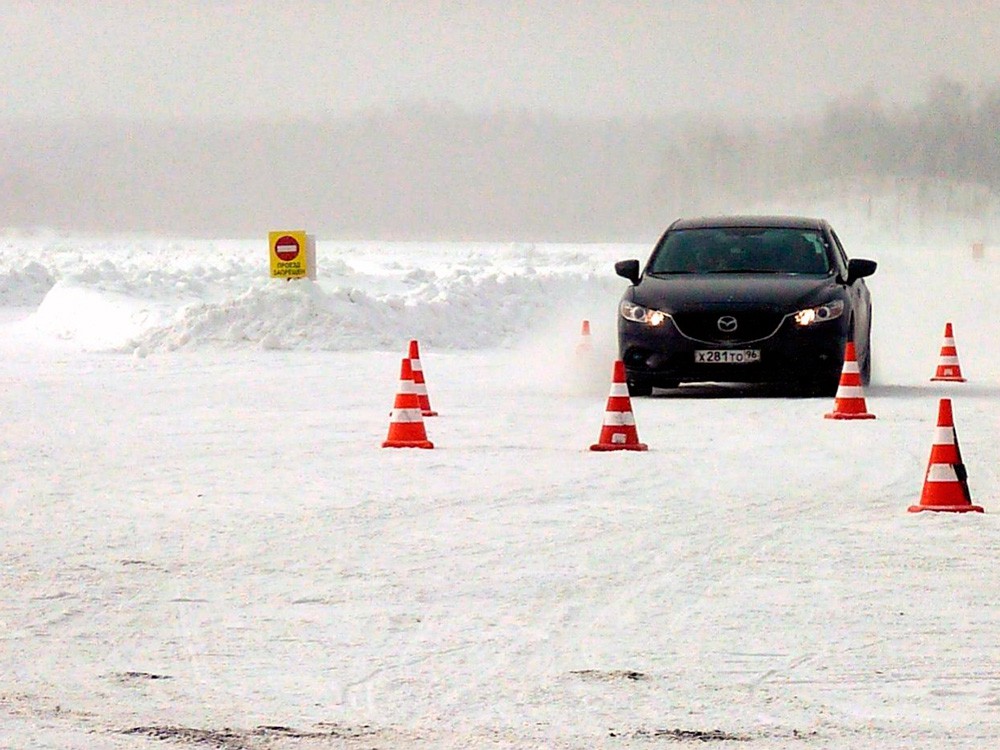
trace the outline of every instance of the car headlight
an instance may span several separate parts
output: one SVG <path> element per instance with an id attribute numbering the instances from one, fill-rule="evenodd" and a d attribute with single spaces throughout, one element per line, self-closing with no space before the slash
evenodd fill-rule
<path id="1" fill-rule="evenodd" d="M 670 316 L 668 314 L 661 311 L 649 309 L 628 301 L 622 301 L 620 305 L 620 313 L 623 318 L 634 322 L 643 323 L 654 327 L 663 325 Z"/>
<path id="2" fill-rule="evenodd" d="M 825 304 L 797 311 L 793 316 L 796 323 L 800 326 L 808 326 L 838 318 L 843 314 L 844 308 L 844 304 L 843 300 L 834 300 Z"/>

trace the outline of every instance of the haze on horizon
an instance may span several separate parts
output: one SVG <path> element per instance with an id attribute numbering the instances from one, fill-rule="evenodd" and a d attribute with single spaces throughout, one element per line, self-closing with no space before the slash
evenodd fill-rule
<path id="1" fill-rule="evenodd" d="M 673 124 L 698 118 L 724 130 L 748 124 L 761 128 L 821 116 L 835 102 L 853 100 L 903 108 L 920 102 L 939 81 L 955 82 L 971 95 L 993 92 L 1000 79 L 1000 1 L 854 2 L 850 0 L 718 0 L 535 2 L 310 2 L 291 0 L 281 3 L 201 2 L 0 0 L 7 45 L 0 62 L 0 130 L 9 148 L 0 161 L 0 184 L 13 198 L 0 223 L 36 222 L 50 223 L 142 226 L 153 196 L 162 196 L 160 227 L 174 208 L 181 224 L 197 229 L 211 216 L 192 217 L 191 211 L 210 211 L 196 195 L 174 196 L 175 170 L 197 156 L 212 172 L 236 172 L 241 152 L 260 163 L 261 179 L 286 179 L 280 165 L 352 151 L 343 168 L 365 171 L 365 132 L 354 141 L 326 140 L 304 156 L 303 129 L 290 129 L 291 144 L 280 145 L 280 132 L 254 140 L 253 123 L 364 121 L 397 140 L 397 152 L 460 196 L 465 188 L 446 160 L 424 152 L 428 138 L 450 137 L 473 116 L 470 149 L 511 146 L 501 135 L 515 116 L 522 131 L 538 117 L 539 149 L 548 141 L 559 165 L 572 166 L 594 133 L 581 133 L 575 120 L 608 121 L 621 130 L 616 137 L 598 133 L 602 145 L 637 137 L 624 123 L 645 120 L 662 133 Z M 529 187 L 540 166 L 539 153 L 486 153 L 481 161 L 518 179 L 494 183 Z M 225 209 L 274 219 L 288 214 L 287 207 L 235 197 Z M 71 181 L 89 173 L 97 183 L 79 208 L 66 203 L 80 188 Z M 386 185 L 397 198 L 411 186 L 416 193 L 441 193 L 437 186 Z M 662 158 L 662 144 L 650 142 L 647 155 L 632 154 L 637 164 Z M 644 190 L 651 175 L 642 174 L 633 186 L 617 184 L 624 196 Z M 413 109 L 436 112 L 440 122 L 429 130 Z M 325 208 L 316 202 L 295 224 L 313 222 Z M 505 195 L 492 195 L 492 204 L 515 214 Z M 390 183 L 400 170 L 373 166 Z M 417 220 L 435 205 L 408 207 Z M 482 210 L 481 196 L 463 202 L 473 211 Z M 102 173 L 101 155 L 120 164 Z M 244 173 L 231 189 L 250 190 Z M 518 232 L 498 221 L 496 233 Z M 220 177 L 211 189 L 230 189 Z M 240 147 L 219 148 L 228 139 Z M 230 227 L 242 217 L 228 215 Z"/>

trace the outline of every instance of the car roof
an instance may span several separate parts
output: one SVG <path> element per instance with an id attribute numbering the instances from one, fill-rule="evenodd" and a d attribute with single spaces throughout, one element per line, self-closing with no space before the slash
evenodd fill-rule
<path id="1" fill-rule="evenodd" d="M 682 229 L 728 227 L 753 227 L 811 229 L 821 230 L 828 227 L 828 223 L 822 219 L 798 216 L 776 215 L 725 215 L 678 219 L 670 226 L 671 230 Z"/>

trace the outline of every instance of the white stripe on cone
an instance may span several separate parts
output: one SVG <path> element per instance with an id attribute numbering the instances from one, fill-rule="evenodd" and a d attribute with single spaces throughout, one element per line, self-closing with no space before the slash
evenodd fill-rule
<path id="1" fill-rule="evenodd" d="M 393 409 L 390 421 L 400 423 L 407 423 L 422 422 L 422 412 L 420 408 L 414 409 Z"/>
<path id="2" fill-rule="evenodd" d="M 610 390 L 609 397 L 624 397 L 629 395 L 627 384 L 623 383 L 613 383 Z"/>
<path id="3" fill-rule="evenodd" d="M 947 482 L 945 483 L 959 482 L 954 466 L 950 464 L 933 464 L 929 467 L 926 479 L 927 482 Z"/>
<path id="4" fill-rule="evenodd" d="M 939 426 L 935 428 L 934 445 L 951 445 L 955 444 L 955 436 L 953 427 Z"/>
<path id="5" fill-rule="evenodd" d="M 636 425 L 633 412 L 622 412 L 606 411 L 603 423 L 606 426 L 633 426 Z"/>
<path id="6" fill-rule="evenodd" d="M 842 373 L 860 374 L 859 366 L 856 360 L 852 360 L 850 361 L 845 361 L 843 365 Z"/>
<path id="7" fill-rule="evenodd" d="M 859 399 L 863 398 L 863 389 L 859 386 L 851 386 L 839 385 L 835 398 L 840 400 L 847 399 Z"/>

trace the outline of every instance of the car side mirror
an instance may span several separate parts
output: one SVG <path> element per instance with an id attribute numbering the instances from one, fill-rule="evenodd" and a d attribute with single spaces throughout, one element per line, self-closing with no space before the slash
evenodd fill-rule
<path id="1" fill-rule="evenodd" d="M 875 261 L 864 259 L 850 259 L 848 266 L 848 273 L 846 283 L 851 284 L 856 280 L 870 276 L 876 271 L 877 265 Z"/>
<path id="2" fill-rule="evenodd" d="M 640 272 L 639 260 L 633 259 L 620 261 L 615 263 L 615 270 L 618 275 L 628 280 L 634 285 L 639 284 Z"/>

